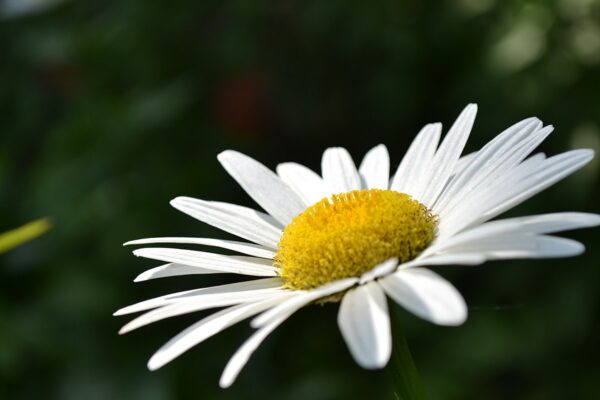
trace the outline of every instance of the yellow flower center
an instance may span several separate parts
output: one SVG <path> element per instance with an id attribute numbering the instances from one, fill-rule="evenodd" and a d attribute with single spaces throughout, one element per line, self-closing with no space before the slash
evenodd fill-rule
<path id="1" fill-rule="evenodd" d="M 427 247 L 436 235 L 437 219 L 428 208 L 406 194 L 388 190 L 371 189 L 355 191 L 334 195 L 318 202 L 293 219 L 283 232 L 275 259 L 276 265 L 280 267 L 280 274 L 285 280 L 285 286 L 290 289 L 303 290 L 314 288 L 335 280 L 350 277 L 358 277 L 384 261 L 394 257 L 403 262 L 413 259 Z"/>

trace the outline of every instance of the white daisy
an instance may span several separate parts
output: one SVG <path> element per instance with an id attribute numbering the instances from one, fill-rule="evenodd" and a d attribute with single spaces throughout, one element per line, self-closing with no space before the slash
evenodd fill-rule
<path id="1" fill-rule="evenodd" d="M 322 176 L 297 163 L 278 164 L 276 174 L 248 156 L 228 150 L 217 156 L 224 168 L 267 213 L 236 205 L 184 197 L 175 198 L 170 204 L 188 215 L 248 241 L 180 237 L 141 239 L 126 244 L 178 243 L 218 247 L 244 255 L 228 255 L 172 248 L 144 248 L 133 251 L 135 255 L 168 263 L 139 274 L 137 281 L 177 275 L 227 273 L 263 277 L 258 279 L 176 293 L 148 300 L 119 310 L 115 315 L 147 311 L 121 328 L 121 334 L 172 316 L 219 307 L 227 307 L 201 320 L 174 337 L 153 355 L 147 366 L 154 371 L 187 350 L 239 321 L 252 317 L 251 326 L 257 329 L 228 362 L 220 381 L 222 387 L 230 386 L 253 352 L 273 330 L 300 308 L 316 302 L 341 301 L 338 316 L 339 328 L 355 361 L 364 368 L 383 368 L 391 355 L 391 334 L 386 295 L 413 314 L 439 325 L 461 325 L 467 317 L 467 308 L 461 294 L 445 279 L 425 267 L 443 265 L 476 265 L 492 259 L 566 257 L 581 254 L 585 247 L 577 241 L 548 235 L 556 232 L 600 225 L 599 215 L 567 212 L 488 221 L 524 201 L 585 165 L 593 158 L 593 151 L 582 149 L 547 157 L 542 153 L 529 155 L 554 129 L 531 117 L 510 127 L 477 152 L 460 157 L 477 113 L 475 104 L 465 108 L 440 144 L 441 124 L 428 124 L 420 131 L 391 178 L 387 148 L 380 144 L 367 153 L 358 169 L 345 148 L 330 148 L 323 153 Z"/>

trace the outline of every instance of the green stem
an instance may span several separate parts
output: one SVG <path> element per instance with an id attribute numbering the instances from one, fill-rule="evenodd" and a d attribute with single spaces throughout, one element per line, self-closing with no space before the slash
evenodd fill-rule
<path id="1" fill-rule="evenodd" d="M 35 238 L 49 230 L 51 227 L 50 219 L 44 218 L 26 224 L 20 227 L 4 233 L 0 233 L 0 254 L 12 249 L 17 246 Z"/>
<path id="2" fill-rule="evenodd" d="M 427 400 L 426 392 L 412 357 L 400 325 L 399 316 L 399 311 L 395 305 L 392 305 L 390 312 L 391 322 L 392 322 L 393 350 L 390 362 L 386 368 L 392 382 L 397 400 Z"/>

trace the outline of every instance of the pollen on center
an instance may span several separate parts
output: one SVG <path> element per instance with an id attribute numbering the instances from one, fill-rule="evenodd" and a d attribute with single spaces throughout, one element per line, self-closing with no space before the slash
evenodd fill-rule
<path id="1" fill-rule="evenodd" d="M 296 290 L 305 290 L 315 288 L 331 281 L 349 277 L 358 277 L 387 259 L 395 257 L 404 262 L 413 259 L 427 247 L 435 237 L 437 225 L 437 219 L 428 208 L 406 194 L 388 190 L 371 189 L 338 194 L 322 200 L 308 208 L 293 219 L 283 232 L 275 259 L 276 265 L 280 267 L 280 274 L 285 280 L 285 287 Z"/>

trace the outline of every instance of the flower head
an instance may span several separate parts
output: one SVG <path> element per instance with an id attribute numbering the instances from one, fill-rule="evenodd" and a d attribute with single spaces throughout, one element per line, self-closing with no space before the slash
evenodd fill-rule
<path id="1" fill-rule="evenodd" d="M 234 151 L 225 151 L 217 157 L 226 170 L 267 213 L 231 204 L 179 197 L 170 204 L 188 215 L 246 240 L 236 241 L 205 238 L 153 238 L 134 241 L 127 244 L 177 243 L 217 247 L 243 255 L 228 255 L 192 250 L 153 247 L 134 250 L 135 255 L 168 263 L 140 274 L 136 281 L 187 274 L 231 273 L 262 278 L 181 292 L 152 299 L 118 310 L 116 315 L 147 311 L 121 328 L 123 333 L 162 319 L 196 311 L 225 307 L 181 332 L 155 353 L 148 363 L 150 369 L 158 369 L 187 350 L 237 322 L 254 316 L 251 325 L 258 330 L 239 348 L 226 367 L 219 384 L 229 387 L 256 348 L 273 330 L 300 308 L 315 302 L 340 301 L 338 324 L 354 360 L 366 369 L 386 366 L 391 353 L 391 335 L 386 296 L 417 316 L 440 325 L 460 325 L 467 319 L 467 308 L 461 295 L 449 282 L 425 266 L 474 265 L 493 259 L 565 257 L 580 254 L 585 247 L 576 241 L 549 235 L 557 232 L 600 225 L 599 215 L 568 212 L 489 221 L 582 167 L 593 158 L 592 150 L 575 150 L 549 157 L 541 153 L 530 155 L 553 130 L 534 117 L 511 126 L 477 152 L 460 157 L 475 119 L 476 105 L 468 105 L 440 143 L 441 124 L 428 124 L 419 132 L 391 179 L 388 150 L 381 144 L 367 153 L 358 169 L 345 148 L 330 148 L 323 153 L 322 176 L 297 163 L 280 163 L 275 174 L 257 161 Z"/>
<path id="2" fill-rule="evenodd" d="M 290 222 L 285 228 L 279 242 L 274 264 L 279 267 L 279 275 L 285 280 L 286 288 L 304 290 L 312 289 L 335 280 L 360 276 L 369 271 L 375 266 L 395 257 L 401 262 L 411 261 L 428 246 L 434 238 L 437 224 L 436 219 L 426 207 L 408 195 L 390 190 L 368 189 L 333 195 L 309 207 Z"/>

